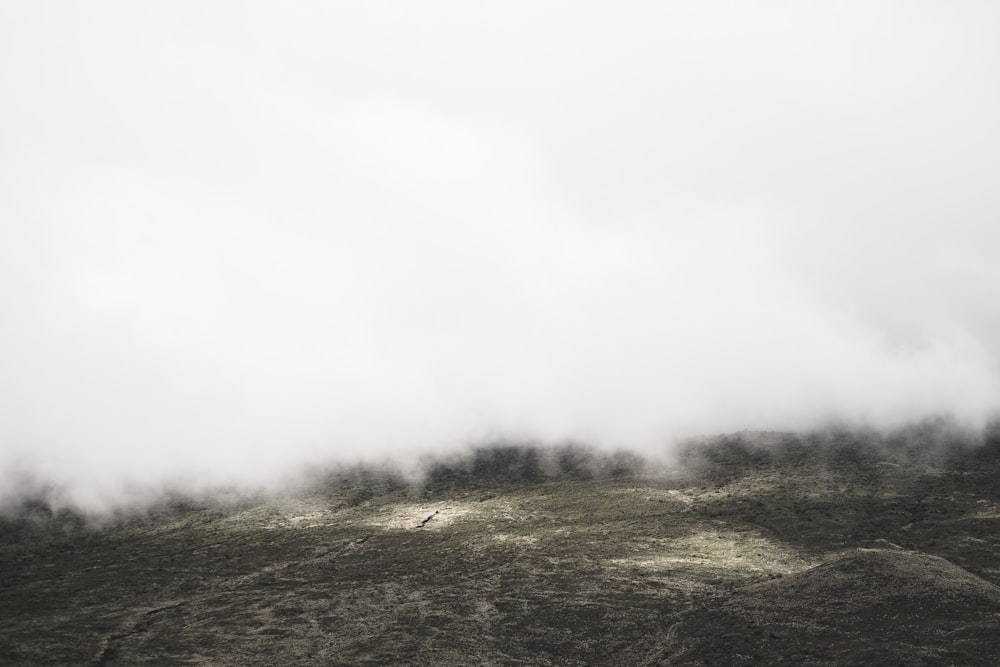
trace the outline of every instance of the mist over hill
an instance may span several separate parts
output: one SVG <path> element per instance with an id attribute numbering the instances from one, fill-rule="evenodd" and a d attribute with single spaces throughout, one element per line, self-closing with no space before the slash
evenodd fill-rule
<path id="1" fill-rule="evenodd" d="M 1000 397 L 1000 123 L 1000 4 L 871 2 L 791 3 L 518 0 L 487 5 L 456 0 L 353 2 L 54 2 L 0 2 L 0 594 L 0 661 L 15 664 L 342 664 L 874 662 L 996 664 L 997 498 Z M 801 607 L 826 576 L 843 579 L 855 606 Z"/>
<path id="2" fill-rule="evenodd" d="M 404 466 L 483 442 L 581 442 L 656 458 L 687 437 L 740 430 L 809 430 L 837 420 L 884 429 L 943 414 L 978 429 L 1000 409 L 1000 277 L 995 268 L 1000 99 L 994 82 L 1000 15 L 986 3 L 944 7 L 857 3 L 818 8 L 715 2 L 687 6 L 639 1 L 609 8 L 597 3 L 522 2 L 486 9 L 448 0 L 424 8 L 405 3 L 182 6 L 112 2 L 5 5 L 0 13 L 0 192 L 0 477 L 35 475 L 87 506 L 113 505 L 137 489 L 171 484 L 267 486 L 307 465 L 394 460 Z"/>

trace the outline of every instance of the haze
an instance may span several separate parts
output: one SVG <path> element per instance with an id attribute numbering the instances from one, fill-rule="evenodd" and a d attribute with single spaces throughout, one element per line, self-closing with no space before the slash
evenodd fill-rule
<path id="1" fill-rule="evenodd" d="M 835 419 L 883 427 L 944 414 L 976 427 L 995 416 L 1000 405 L 1000 85 L 1000 9 L 995 3 L 577 2 L 7 3 L 0 15 L 0 478 L 32 473 L 65 485 L 79 502 L 101 502 L 123 485 L 189 480 L 261 482 L 313 461 L 397 460 L 500 438 L 584 442 L 657 454 L 681 436 L 746 428 L 803 429 Z"/>

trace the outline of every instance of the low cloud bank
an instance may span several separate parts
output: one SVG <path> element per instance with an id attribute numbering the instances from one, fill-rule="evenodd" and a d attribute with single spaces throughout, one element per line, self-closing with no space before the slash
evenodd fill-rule
<path id="1" fill-rule="evenodd" d="M 944 414 L 976 430 L 1000 409 L 1000 277 L 990 252 L 1000 245 L 996 184 L 1000 105 L 990 76 L 999 57 L 987 10 L 940 18 L 929 10 L 820 17 L 787 11 L 788 29 L 774 33 L 774 16 L 663 15 L 657 3 L 636 3 L 610 23 L 591 7 L 565 17 L 519 6 L 502 16 L 466 16 L 461 5 L 419 13 L 389 3 L 381 11 L 298 8 L 274 17 L 259 8 L 229 15 L 105 6 L 53 15 L 29 8 L 4 9 L 2 82 L 15 102 L 0 110 L 4 147 L 0 163 L 0 477 L 30 473 L 59 484 L 76 503 L 98 505 L 157 484 L 269 484 L 311 462 L 406 461 L 487 441 L 584 442 L 659 456 L 684 436 L 744 429 L 806 429 L 836 420 L 888 428 Z M 315 27 L 344 25 L 405 40 L 377 52 L 362 38 L 328 39 Z M 521 35 L 528 57 L 498 69 L 508 33 Z M 850 37 L 868 60 L 839 60 Z M 597 46 L 580 36 L 602 25 L 610 32 Z M 429 19 L 461 17 L 463 31 Z M 658 30 L 679 31 L 677 41 L 657 42 Z M 426 37 L 406 43 L 405 24 Z M 679 38 L 694 31 L 716 46 Z"/>

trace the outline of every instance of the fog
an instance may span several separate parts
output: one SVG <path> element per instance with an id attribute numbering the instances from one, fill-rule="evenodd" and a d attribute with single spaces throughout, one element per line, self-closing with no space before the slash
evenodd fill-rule
<path id="1" fill-rule="evenodd" d="M 658 455 L 686 436 L 742 429 L 801 429 L 839 420 L 885 428 L 943 414 L 976 428 L 997 415 L 1000 398 L 1000 89 L 1000 7 L 988 2 L 729 3 L 433 2 L 3 3 L 0 19 L 0 479 L 30 474 L 62 484 L 76 503 L 105 504 L 124 488 L 170 483 L 265 483 L 306 464 L 363 460 L 404 462 L 490 440 L 576 441 Z"/>

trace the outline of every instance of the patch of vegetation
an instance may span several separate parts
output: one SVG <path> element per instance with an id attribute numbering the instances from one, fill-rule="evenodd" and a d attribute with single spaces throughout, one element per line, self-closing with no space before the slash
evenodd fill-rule
<path id="1" fill-rule="evenodd" d="M 424 488 L 430 493 L 515 488 L 534 485 L 548 481 L 571 480 L 578 481 L 617 479 L 638 475 L 646 464 L 640 456 L 627 452 L 604 453 L 578 444 L 569 444 L 552 448 L 544 448 L 529 444 L 498 443 L 494 445 L 476 448 L 465 454 L 448 459 L 436 459 L 428 463 Z"/>

